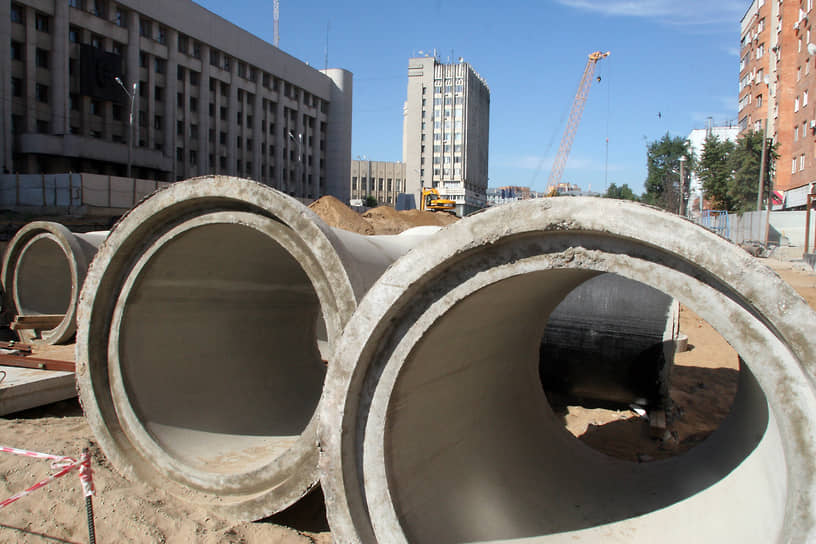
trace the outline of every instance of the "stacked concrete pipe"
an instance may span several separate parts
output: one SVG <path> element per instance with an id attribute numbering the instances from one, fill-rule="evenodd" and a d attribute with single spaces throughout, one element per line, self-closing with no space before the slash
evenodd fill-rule
<path id="1" fill-rule="evenodd" d="M 111 232 L 92 263 L 80 298 L 77 340 L 77 378 L 81 402 L 94 435 L 111 463 L 124 475 L 167 490 L 185 500 L 203 504 L 219 514 L 234 519 L 254 520 L 279 512 L 307 493 L 318 482 L 317 411 L 329 352 L 366 290 L 395 259 L 426 239 L 437 227 L 413 229 L 398 236 L 363 236 L 330 227 L 296 200 L 259 183 L 222 176 L 210 176 L 179 182 L 152 195 L 124 216 Z"/>
<path id="2" fill-rule="evenodd" d="M 36 221 L 24 225 L 15 235 L 9 243 L 4 254 L 0 278 L 4 294 L 3 307 L 6 318 L 11 323 L 17 315 L 59 314 L 65 316 L 55 328 L 39 331 L 19 330 L 18 334 L 23 341 L 39 341 L 49 344 L 60 344 L 72 339 L 76 330 L 76 310 L 78 297 L 90 262 L 107 235 L 107 231 L 83 233 L 74 233 L 58 222 Z"/>
<path id="3" fill-rule="evenodd" d="M 679 217 L 642 205 L 598 199 L 560 198 L 515 203 L 476 214 L 440 232 L 426 244 L 397 261 L 368 292 L 339 340 L 326 379 L 320 417 L 321 479 L 333 536 L 337 543 L 570 542 L 807 542 L 816 540 L 816 401 L 814 381 L 816 315 L 781 278 L 737 247 Z M 538 379 L 539 343 L 550 312 L 576 287 L 602 273 L 613 273 L 670 294 L 710 323 L 739 352 L 742 361 L 738 391 L 731 413 L 712 436 L 685 454 L 663 461 L 637 464 L 608 457 L 576 440 L 553 415 Z"/>

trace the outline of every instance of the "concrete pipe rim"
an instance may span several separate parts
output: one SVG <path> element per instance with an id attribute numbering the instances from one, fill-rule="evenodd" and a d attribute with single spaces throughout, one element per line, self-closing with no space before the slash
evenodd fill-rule
<path id="1" fill-rule="evenodd" d="M 137 445 L 127 439 L 123 427 L 127 426 L 118 410 L 112 394 L 113 375 L 108 357 L 112 320 L 122 287 L 130 273 L 130 268 L 148 248 L 149 244 L 175 226 L 198 216 L 220 212 L 255 214 L 263 221 L 274 221 L 300 238 L 313 259 L 325 260 L 325 299 L 320 299 L 330 343 L 334 341 L 356 306 L 353 290 L 331 243 L 332 232 L 316 215 L 294 199 L 256 182 L 225 176 L 208 176 L 177 183 L 155 193 L 123 217 L 100 248 L 91 266 L 80 297 L 77 339 L 77 381 L 81 402 L 95 436 L 106 455 L 123 475 L 143 480 L 153 485 L 168 486 L 170 491 L 184 500 L 206 504 L 215 511 L 234 519 L 247 520 L 259 519 L 280 511 L 294 503 L 317 484 L 317 447 L 315 415 L 304 431 L 303 444 L 312 442 L 313 448 L 290 465 L 294 470 L 282 475 L 275 488 L 258 491 L 214 494 L 171 479 L 151 465 Z M 201 487 L 206 488 L 216 479 L 205 474 Z"/>
<path id="2" fill-rule="evenodd" d="M 34 221 L 26 224 L 16 233 L 6 248 L 0 273 L 0 282 L 3 286 L 4 295 L 3 308 L 10 322 L 20 311 L 17 299 L 16 277 L 17 265 L 27 248 L 38 240 L 47 240 L 59 246 L 64 255 L 68 265 L 72 287 L 64 318 L 57 327 L 41 332 L 41 342 L 49 344 L 59 344 L 68 341 L 76 332 L 76 319 L 79 293 L 88 269 L 89 263 L 74 234 L 62 224 L 46 221 Z"/>
<path id="3" fill-rule="evenodd" d="M 678 217 L 646 206 L 598 199 L 575 198 L 541 200 L 508 205 L 482 212 L 451 226 L 423 247 L 397 262 L 368 293 L 338 344 L 336 365 L 329 369 L 320 424 L 322 481 L 329 516 L 336 538 L 342 542 L 374 542 L 374 532 L 365 506 L 367 498 L 356 482 L 366 480 L 355 448 L 360 447 L 359 425 L 365 425 L 367 414 L 361 412 L 353 396 L 365 382 L 364 371 L 354 369 L 356 362 L 373 360 L 377 347 L 367 339 L 385 336 L 388 321 L 397 317 L 407 299 L 418 295 L 416 284 L 440 274 L 475 250 L 498 244 L 509 238 L 545 236 L 560 232 L 582 233 L 606 240 L 618 238 L 642 245 L 646 250 L 667 255 L 672 263 L 698 279 L 718 280 L 714 288 L 745 308 L 754 318 L 780 339 L 795 357 L 796 372 L 802 372 L 801 384 L 812 396 L 814 351 L 807 341 L 806 330 L 815 323 L 813 312 L 797 294 L 771 271 L 758 263 L 746 253 L 717 236 Z M 793 482 L 801 487 L 805 497 L 798 504 L 798 511 L 785 514 L 793 518 L 790 524 L 792 533 L 813 534 L 812 505 L 813 492 L 805 482 Z M 808 450 L 813 444 L 790 444 L 788 439 L 786 446 Z M 566 261 L 576 256 L 568 251 L 564 256 Z M 794 461 L 803 467 L 800 454 Z M 769 281 L 777 290 L 766 289 Z M 708 244 L 715 244 L 717 251 L 710 250 Z M 731 269 L 724 264 L 737 264 Z"/>
<path id="4" fill-rule="evenodd" d="M 246 494 L 249 481 L 256 490 L 274 487 L 279 484 L 281 474 L 295 470 L 304 457 L 313 463 L 317 461 L 314 445 L 317 413 L 316 409 L 294 444 L 288 448 L 283 456 L 271 458 L 267 463 L 248 471 L 227 474 L 202 470 L 174 457 L 161 447 L 147 430 L 129 402 L 120 357 L 119 345 L 112 336 L 108 346 L 109 372 L 114 404 L 123 424 L 123 430 L 132 442 L 153 459 L 160 459 L 163 464 L 158 467 L 165 476 L 183 484 L 194 486 L 206 492 L 221 493 L 233 488 Z M 318 297 L 326 300 L 330 295 L 325 287 L 325 279 L 319 276 L 319 267 L 302 242 L 278 222 L 267 218 L 243 212 L 214 212 L 201 215 L 177 225 L 160 237 L 139 259 L 133 267 L 124 284 L 114 311 L 112 325 L 113 330 L 120 330 L 128 300 L 133 294 L 133 288 L 147 263 L 170 242 L 191 230 L 212 225 L 233 225 L 253 229 L 266 235 L 296 258 L 299 264 L 309 263 L 304 267 L 313 285 L 320 285 Z"/>

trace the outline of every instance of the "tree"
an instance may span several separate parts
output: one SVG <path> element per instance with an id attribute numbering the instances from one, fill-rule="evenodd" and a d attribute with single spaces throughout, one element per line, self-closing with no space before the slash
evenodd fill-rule
<path id="1" fill-rule="evenodd" d="M 371 195 L 367 195 L 364 200 L 364 204 L 366 207 L 373 208 L 378 206 L 378 202 L 376 198 L 375 197 Z"/>
<path id="2" fill-rule="evenodd" d="M 627 184 L 623 184 L 623 185 L 619 187 L 613 182 L 608 188 L 606 193 L 603 197 L 607 198 L 638 201 L 638 198 Z"/>
<path id="3" fill-rule="evenodd" d="M 647 148 L 647 178 L 645 182 L 645 192 L 642 198 L 644 202 L 658 206 L 674 212 L 680 212 L 680 204 L 684 194 L 687 198 L 688 186 L 688 176 L 694 165 L 694 158 L 688 140 L 678 137 L 672 138 L 667 132 L 660 140 L 650 143 Z M 680 176 L 681 164 L 680 157 L 686 157 L 685 171 L 686 179 L 681 181 Z"/>
<path id="4" fill-rule="evenodd" d="M 733 173 L 728 192 L 728 197 L 731 201 L 730 211 L 742 212 L 756 210 L 757 186 L 759 181 L 763 134 L 759 131 L 749 131 L 740 136 L 735 147 L 730 155 L 730 169 Z M 766 152 L 766 163 L 764 185 L 763 191 L 767 191 L 770 186 L 770 181 L 774 164 L 778 156 L 776 152 L 776 144 L 768 144 Z"/>
<path id="5" fill-rule="evenodd" d="M 728 140 L 721 140 L 712 133 L 705 140 L 703 151 L 696 170 L 701 182 L 706 197 L 715 209 L 731 211 L 734 209 L 734 203 L 730 195 L 730 190 L 733 180 L 731 156 L 735 148 L 735 144 Z"/>

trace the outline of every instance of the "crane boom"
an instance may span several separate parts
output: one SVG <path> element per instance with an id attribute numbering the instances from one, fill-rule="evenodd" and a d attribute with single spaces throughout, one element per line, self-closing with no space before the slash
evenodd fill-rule
<path id="1" fill-rule="evenodd" d="M 609 56 L 610 52 L 597 51 L 590 54 L 572 106 L 570 114 L 548 182 L 548 192 L 553 191 L 561 179 L 584 108 L 586 100 L 591 84 L 596 65 L 602 59 Z"/>

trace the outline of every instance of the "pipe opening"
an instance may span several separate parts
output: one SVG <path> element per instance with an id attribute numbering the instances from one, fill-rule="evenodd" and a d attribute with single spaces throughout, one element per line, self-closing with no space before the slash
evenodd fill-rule
<path id="1" fill-rule="evenodd" d="M 633 462 L 651 462 L 682 454 L 699 444 L 715 431 L 730 412 L 737 391 L 739 360 L 737 353 L 708 322 L 664 293 L 642 283 L 613 274 L 602 274 L 572 290 L 550 316 L 542 341 L 540 373 L 543 387 L 553 411 L 569 432 L 590 447 L 609 456 Z"/>
<path id="2" fill-rule="evenodd" d="M 51 234 L 45 233 L 33 237 L 21 251 L 15 269 L 13 294 L 18 311 L 22 315 L 51 314 L 66 314 L 70 306 L 73 286 L 72 275 L 69 258 L 56 238 Z"/>
<path id="3" fill-rule="evenodd" d="M 739 373 L 739 387 L 732 411 L 712 437 L 686 453 L 658 463 L 631 463 L 600 454 L 571 436 L 550 406 L 539 379 L 540 340 L 549 316 L 571 291 L 598 274 L 589 270 L 566 269 L 531 272 L 494 282 L 462 298 L 434 320 L 413 343 L 388 390 L 383 421 L 366 430 L 366 442 L 379 440 L 374 435 L 382 428 L 384 482 L 379 482 L 375 473 L 366 484 L 375 530 L 383 542 L 388 540 L 379 500 L 387 487 L 396 521 L 407 542 L 487 542 L 529 538 L 525 542 L 571 541 L 583 534 L 590 541 L 603 541 L 604 527 L 621 522 L 646 543 L 665 535 L 666 527 L 693 540 L 695 535 L 710 539 L 719 529 L 691 522 L 679 528 L 676 519 L 709 520 L 715 507 L 722 516 L 712 522 L 731 529 L 741 519 L 740 534 L 750 534 L 759 541 L 773 541 L 784 518 L 785 456 L 778 429 L 763 392 L 747 367 Z M 722 507 L 735 496 L 752 497 L 730 511 Z M 371 411 L 380 410 L 376 397 Z"/>
<path id="4" fill-rule="evenodd" d="M 323 328 L 318 294 L 298 260 L 269 233 L 241 223 L 203 222 L 164 237 L 155 250 L 134 267 L 116 306 L 122 322 L 110 341 L 111 357 L 117 356 L 128 403 L 140 425 L 163 453 L 170 456 L 174 463 L 207 473 L 240 474 L 255 470 L 277 460 L 294 445 L 311 420 L 319 400 L 325 372 L 317 346 L 317 328 Z"/>

